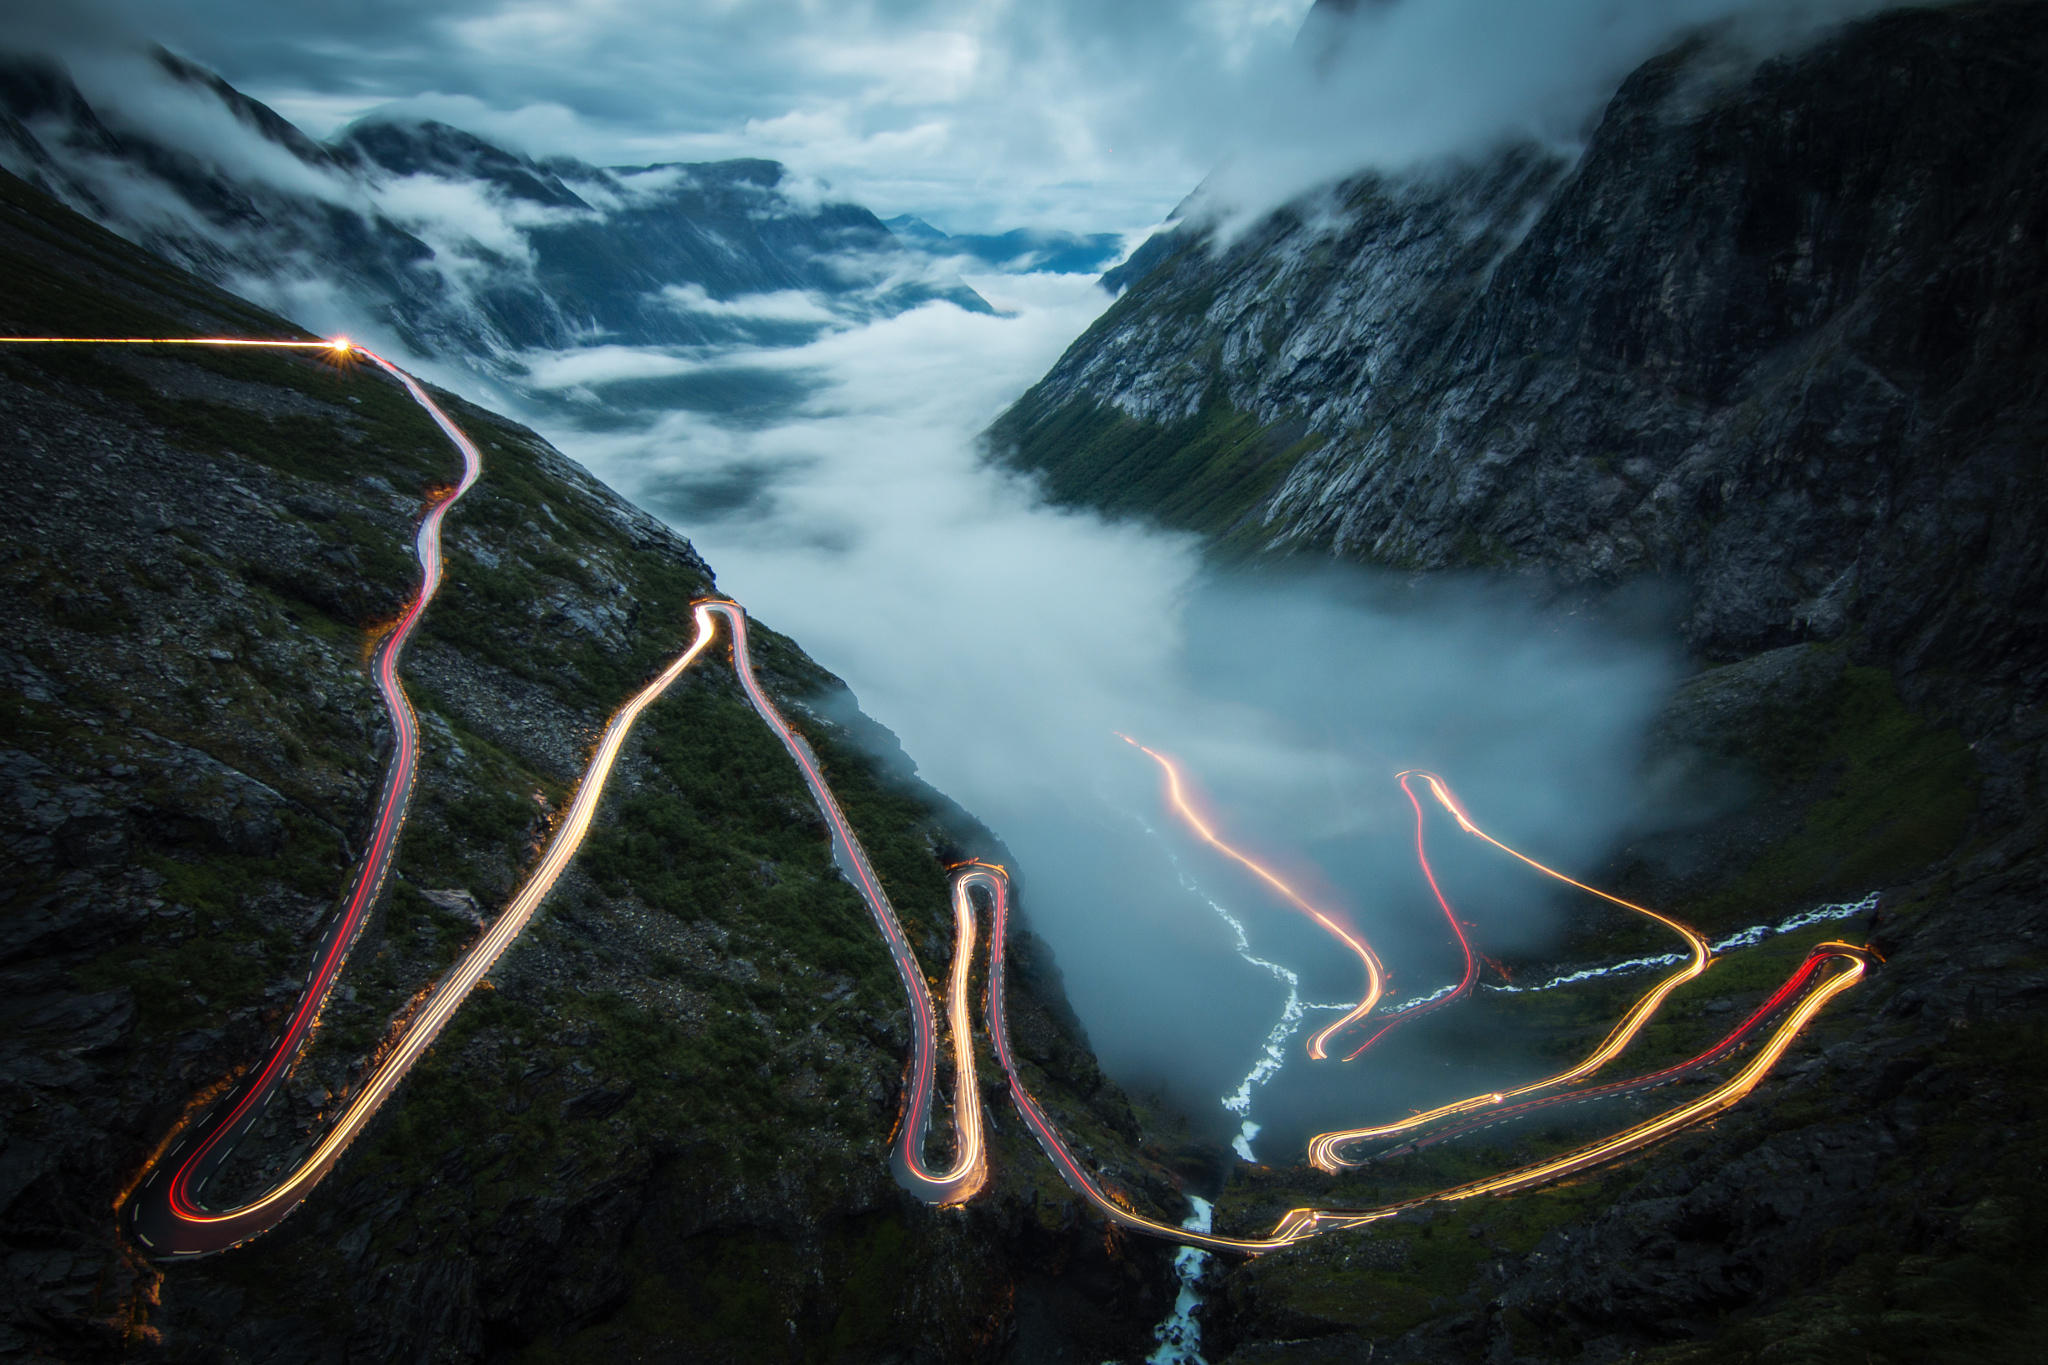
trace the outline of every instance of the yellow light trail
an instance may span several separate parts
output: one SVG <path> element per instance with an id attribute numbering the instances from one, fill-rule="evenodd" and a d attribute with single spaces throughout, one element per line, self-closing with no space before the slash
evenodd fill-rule
<path id="1" fill-rule="evenodd" d="M 1548 1160 L 1479 1181 L 1370 1208 L 1324 1209 L 1302 1206 L 1287 1210 L 1267 1236 L 1243 1238 L 1196 1232 L 1137 1212 L 1100 1184 L 1075 1155 L 1026 1085 L 1011 1051 L 1006 1017 L 1005 962 L 1008 875 L 997 865 L 973 862 L 955 869 L 955 896 L 976 885 L 992 898 L 988 1030 L 1019 1111 L 1062 1177 L 1110 1221 L 1146 1235 L 1212 1251 L 1259 1256 L 1327 1233 L 1358 1228 L 1434 1203 L 1455 1202 L 1487 1194 L 1504 1194 L 1581 1171 L 1651 1143 L 1730 1108 L 1754 1088 L 1827 1002 L 1862 978 L 1867 951 L 1845 943 L 1823 944 L 1813 952 L 1846 960 L 1850 966 L 1807 996 L 1780 1024 L 1758 1054 L 1731 1079 L 1704 1096 L 1618 1134 L 1583 1145 Z"/>
<path id="2" fill-rule="evenodd" d="M 1695 1100 L 1622 1132 L 1546 1161 L 1447 1190 L 1433 1197 L 1435 1202 L 1450 1202 L 1488 1194 L 1507 1194 L 1565 1176 L 1633 1151 L 1730 1108 L 1751 1092 L 1776 1064 L 1806 1025 L 1836 996 L 1857 984 L 1866 973 L 1869 949 L 1836 941 L 1817 945 L 1815 954 L 1828 950 L 1849 964 L 1803 998 L 1758 1052 L 1734 1077 Z"/>
<path id="3" fill-rule="evenodd" d="M 930 1172 L 920 1153 L 928 1120 L 933 1010 L 914 953 L 808 745 L 787 726 L 756 682 L 747 645 L 745 613 L 735 602 L 715 600 L 693 604 L 697 635 L 688 649 L 610 718 L 568 809 L 555 826 L 538 865 L 482 937 L 427 996 L 314 1151 L 271 1190 L 236 1209 L 210 1212 L 179 1196 L 179 1181 L 170 1182 L 168 1206 L 179 1230 L 210 1235 L 187 1247 L 150 1242 L 157 1255 L 194 1255 L 235 1245 L 281 1221 L 327 1173 L 529 921 L 583 842 L 623 745 L 641 713 L 694 663 L 715 637 L 714 616 L 723 615 L 732 631 L 734 667 L 754 707 L 796 759 L 832 830 L 835 852 L 871 908 L 910 990 L 916 1034 L 913 1058 L 914 1094 L 894 1153 L 908 1184 L 936 1204 L 962 1203 L 981 1187 L 987 1172 L 967 999 L 976 938 L 971 893 L 977 886 L 993 899 L 988 1010 L 990 1033 L 1020 1112 L 1068 1182 L 1114 1222 L 1149 1235 L 1213 1250 L 1259 1255 L 1334 1230 L 1359 1227 L 1423 1205 L 1512 1192 L 1611 1160 L 1727 1109 L 1752 1091 L 1821 1008 L 1864 976 L 1869 952 L 1840 942 L 1814 950 L 1849 963 L 1800 1000 L 1749 1064 L 1710 1093 L 1644 1123 L 1540 1163 L 1428 1195 L 1369 1209 L 1292 1209 L 1265 1238 L 1226 1238 L 1189 1230 L 1140 1215 L 1088 1174 L 1025 1086 L 1011 1053 L 1006 1019 L 1004 958 L 1008 879 L 1001 867 L 977 862 L 956 867 L 953 888 L 956 936 L 947 996 L 955 1064 L 956 1158 L 950 1170 Z M 1336 1166 L 1335 1145 L 1395 1131 L 1583 1076 L 1623 1049 L 1671 989 L 1705 970 L 1706 941 L 1675 920 L 1577 881 L 1495 840 L 1474 824 L 1439 777 L 1417 772 L 1463 829 L 1543 873 L 1664 924 L 1684 936 L 1694 949 L 1688 966 L 1647 994 L 1581 1066 L 1519 1089 L 1480 1096 L 1389 1126 L 1318 1136 Z M 464 453 L 467 471 L 460 486 L 434 503 L 419 540 L 424 586 L 394 633 L 394 645 L 377 655 L 380 677 L 389 682 L 397 650 L 440 578 L 438 526 L 450 503 L 474 480 L 480 462 L 473 444 L 409 375 L 342 337 L 325 341 L 269 341 L 235 338 L 51 338 L 0 338 L 11 343 L 246 346 L 320 350 L 345 359 L 360 353 L 394 375 Z M 1352 949 L 1368 969 L 1368 998 L 1311 1042 L 1311 1054 L 1320 1057 L 1324 1038 L 1372 1011 L 1383 989 L 1384 973 L 1370 947 L 1265 867 L 1221 840 L 1189 803 L 1175 763 L 1124 735 L 1166 771 L 1173 805 L 1204 840 L 1254 873 Z M 410 784 L 409 770 L 388 782 L 379 821 L 393 838 Z M 317 975 L 325 983 L 346 952 L 346 937 L 337 937 Z M 300 1014 L 308 1016 L 325 990 L 310 979 Z M 366 873 L 356 899 L 380 882 L 384 863 Z M 410 708 L 398 690 L 393 705 L 409 720 Z M 268 1099 L 275 1081 L 250 1096 Z M 174 1159 L 191 1138 L 169 1147 Z"/>
<path id="4" fill-rule="evenodd" d="M 1601 1042 L 1574 1067 L 1504 1091 L 1489 1091 L 1383 1124 L 1327 1132 L 1309 1140 L 1309 1160 L 1325 1171 L 1338 1171 L 1359 1163 L 1342 1155 L 1346 1146 L 1412 1130 L 1446 1117 L 1504 1103 L 1516 1097 L 1572 1083 L 1604 1067 L 1627 1047 L 1673 992 L 1705 971 L 1714 954 L 1697 928 L 1570 877 L 1507 845 L 1480 828 L 1441 777 L 1411 768 L 1402 775 L 1421 778 L 1461 829 L 1542 873 L 1663 925 L 1686 940 L 1687 961 L 1641 996 Z"/>
<path id="5" fill-rule="evenodd" d="M 972 1038 L 970 978 L 976 944 L 975 916 L 965 888 L 957 883 L 952 898 L 955 915 L 955 943 L 951 964 L 947 1002 L 948 1030 L 954 1065 L 953 1113 L 956 1133 L 954 1165 L 948 1170 L 929 1177 L 936 1184 L 954 1186 L 943 1203 L 960 1205 L 978 1193 L 986 1179 L 986 1156 L 976 1054 Z"/>
<path id="6" fill-rule="evenodd" d="M 972 961 L 973 923 L 971 908 L 960 894 L 955 896 L 956 932 L 948 1010 L 955 1067 L 955 1158 L 952 1166 L 935 1172 L 926 1164 L 923 1151 L 929 1130 L 934 1074 L 935 1013 L 921 965 L 881 882 L 822 772 L 813 749 L 791 728 L 759 684 L 752 665 L 745 612 L 738 603 L 720 599 L 703 604 L 699 609 L 724 615 L 732 636 L 734 669 L 751 705 L 791 755 L 828 826 L 835 861 L 867 906 L 897 969 L 911 1010 L 912 1050 L 900 1121 L 891 1146 L 891 1167 L 900 1185 L 919 1198 L 942 1207 L 963 1203 L 981 1188 L 987 1176 L 976 1066 L 967 1014 L 968 976 Z"/>
<path id="7" fill-rule="evenodd" d="M 1626 1048 L 1675 989 L 1706 972 L 1712 953 L 1706 939 L 1693 928 L 1669 916 L 1583 883 L 1506 845 L 1477 826 L 1440 776 L 1420 770 L 1408 770 L 1400 776 L 1419 776 L 1463 830 L 1543 874 L 1661 924 L 1681 936 L 1689 948 L 1686 962 L 1637 1000 L 1591 1054 L 1569 1069 L 1513 1088 L 1486 1092 L 1386 1123 L 1321 1133 L 1309 1141 L 1308 1159 L 1319 1168 L 1333 1172 L 1360 1163 L 1343 1155 L 1343 1148 L 1359 1142 L 1396 1135 L 1447 1117 L 1505 1103 L 1519 1096 L 1570 1083 L 1595 1072 Z"/>
<path id="8" fill-rule="evenodd" d="M 1167 782 L 1168 798 L 1174 809 L 1202 840 L 1252 872 L 1291 904 L 1314 919 L 1355 954 L 1364 966 L 1368 987 L 1361 1001 L 1342 1017 L 1311 1037 L 1307 1046 L 1308 1056 L 1319 1061 L 1327 1057 L 1327 1042 L 1330 1037 L 1373 1012 L 1384 991 L 1385 972 L 1380 960 L 1367 943 L 1329 914 L 1311 903 L 1269 868 L 1221 839 L 1190 803 L 1178 763 L 1164 754 L 1148 747 L 1128 735 L 1119 733 L 1118 737 L 1142 751 L 1163 769 Z"/>
<path id="9" fill-rule="evenodd" d="M 245 347 L 275 349 L 316 349 L 348 354 L 358 349 L 345 337 L 316 340 L 274 340 L 239 338 L 201 337 L 9 337 L 0 337 L 0 343 L 13 344 L 146 345 L 194 345 L 216 347 Z"/>
<path id="10" fill-rule="evenodd" d="M 622 707 L 609 721 L 563 821 L 555 830 L 538 865 L 483 936 L 433 989 L 408 1029 L 379 1064 L 324 1137 L 295 1169 L 263 1195 L 232 1210 L 181 1209 L 180 1221 L 198 1224 L 234 1223 L 245 1229 L 231 1246 L 275 1225 L 320 1181 L 434 1041 L 476 985 L 518 937 L 581 845 L 621 750 L 641 712 L 691 665 L 716 634 L 700 607 L 697 614 L 698 636 L 688 650 Z"/>

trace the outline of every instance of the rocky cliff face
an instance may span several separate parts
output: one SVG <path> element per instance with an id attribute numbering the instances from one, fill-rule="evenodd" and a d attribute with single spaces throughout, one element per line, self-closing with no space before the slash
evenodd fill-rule
<path id="1" fill-rule="evenodd" d="M 1889 13 L 1807 52 L 1730 77 L 1709 39 L 1647 65 L 1626 82 L 1575 160 L 1530 149 L 1398 180 L 1367 176 L 1276 216 L 1225 249 L 1194 229 L 1169 233 L 1113 278 L 1124 296 L 994 431 L 1000 453 L 1045 475 L 1051 493 L 1228 533 L 1247 550 L 1326 553 L 1405 568 L 1501 567 L 1592 589 L 1654 574 L 1684 584 L 1686 636 L 1711 659 L 1859 630 L 1890 656 L 2038 688 L 2043 670 L 2040 447 L 2048 353 L 2048 195 L 2037 153 L 2048 133 L 2048 22 L 2024 2 Z"/>
<path id="2" fill-rule="evenodd" d="M 213 281 L 278 300 L 339 290 L 358 313 L 382 320 L 418 352 L 481 367 L 499 381 L 517 382 L 520 352 L 604 341 L 618 344 L 787 343 L 815 335 L 818 326 L 718 306 L 742 296 L 800 290 L 827 319 L 883 317 L 940 297 L 977 312 L 989 306 L 956 279 L 929 270 L 867 209 L 792 192 L 783 167 L 765 160 L 602 168 L 567 158 L 536 160 L 438 122 L 365 121 L 324 145 L 207 71 L 163 51 L 135 71 L 151 105 L 166 105 L 183 115 L 169 130 L 83 93 L 59 64 L 30 56 L 0 58 L 0 164 L 117 232 Z"/>
<path id="3" fill-rule="evenodd" d="M 428 489 L 452 479 L 457 461 L 427 418 L 375 373 L 277 353 L 0 349 L 10 494 L 0 514 L 0 1214 L 10 1290 L 0 1298 L 0 1353 L 12 1358 L 311 1359 L 997 1359 L 1027 1341 L 1038 1360 L 1135 1352 L 1166 1295 L 1166 1249 L 1105 1241 L 1000 1103 L 991 1112 L 993 1188 L 964 1213 L 928 1210 L 894 1188 L 885 1159 L 908 1032 L 892 967 L 859 902 L 835 873 L 805 789 L 721 666 L 697 670 L 650 711 L 576 870 L 333 1175 L 276 1233 L 214 1260 L 155 1269 L 116 1230 L 114 1204 L 188 1105 L 258 1054 L 365 839 L 388 735 L 362 665 L 369 637 L 411 591 L 410 533 Z M 289 1092 L 222 1180 L 250 1191 L 290 1163 L 359 1081 L 390 1020 L 468 944 L 528 866 L 607 712 L 688 642 L 688 603 L 712 578 L 690 546 L 515 424 L 443 396 L 484 451 L 485 474 L 449 520 L 447 581 L 401 671 L 420 715 L 424 759 L 395 873 Z M 18 181 L 0 178 L 0 333 L 292 335 L 293 328 L 90 226 Z M 821 756 L 922 954 L 948 951 L 942 861 L 997 849 L 987 832 L 918 781 L 839 683 L 765 626 L 755 633 L 763 680 Z M 1130 1106 L 1099 1074 L 1062 1001 L 1056 969 L 1027 935 L 1013 992 L 1019 1051 L 1042 1070 L 1052 1103 L 1121 1181 L 1172 1208 L 1172 1183 L 1139 1148 Z"/>
<path id="4" fill-rule="evenodd" d="M 1702 39 L 1646 65 L 1623 84 L 1577 156 L 1526 148 L 1406 177 L 1365 176 L 1286 209 L 1225 246 L 1193 227 L 1164 233 L 1107 280 L 1121 298 L 990 433 L 995 457 L 1038 472 L 1052 497 L 1208 531 L 1226 556 L 1336 558 L 1411 572 L 1490 570 L 1526 577 L 1539 593 L 1593 607 L 1647 583 L 1665 584 L 1702 672 L 1678 694 L 1655 739 L 1640 830 L 1603 873 L 1608 883 L 1717 932 L 1834 896 L 1882 890 L 1886 972 L 1815 1034 L 1811 1054 L 1744 1108 L 1635 1162 L 1563 1188 L 1472 1206 L 1231 1270 L 1219 1282 L 1207 1337 L 1229 1361 L 2020 1359 L 2039 1352 L 2041 1262 L 2024 1248 L 2048 1113 L 2032 1051 L 2048 1026 L 2042 908 L 2048 887 L 2048 633 L 2041 629 L 2048 540 L 2048 176 L 2048 11 L 2032 3 L 1970 3 L 1888 13 L 1760 67 Z M 1285 1171 L 1242 1177 L 1225 1199 L 1271 1202 L 1376 1191 Z M 1726 1009 L 1763 998 L 1763 976 L 1729 962 Z M 1585 963 L 1616 955 L 1588 925 L 1564 952 Z M 1686 792 L 1719 814 L 1675 816 L 1655 793 Z"/>

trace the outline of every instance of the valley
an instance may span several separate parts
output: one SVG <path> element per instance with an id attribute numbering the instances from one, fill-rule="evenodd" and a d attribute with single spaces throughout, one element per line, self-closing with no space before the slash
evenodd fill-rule
<path id="1" fill-rule="evenodd" d="M 1199 1362 L 2031 1360 L 2043 1264 L 2028 1243 L 2039 1159 L 2047 656 L 2041 650 L 2045 318 L 2039 7 L 2024 0 L 1851 4 L 1797 21 L 1730 0 L 1699 23 L 1604 28 L 1564 5 L 1541 43 L 1515 18 L 1458 30 L 1461 0 L 1319 3 L 1245 24 L 1204 111 L 1147 85 L 1170 31 L 1198 70 L 1186 13 L 1109 46 L 1068 49 L 1099 99 L 1000 123 L 1005 175 L 939 173 L 1021 44 L 839 49 L 805 115 L 646 135 L 615 100 L 505 106 L 445 92 L 377 104 L 276 77 L 257 89 L 165 47 L 67 35 L 0 47 L 0 400 L 14 494 L 1 509 L 0 772 L 0 1207 L 10 1276 L 0 1353 L 30 1359 Z M 1226 156 L 1148 239 L 1078 150 L 1157 161 L 1258 88 L 1272 103 L 1238 122 L 1273 158 Z M 1414 107 L 1493 130 L 1403 153 L 1378 103 L 1443 54 L 1477 54 Z M 884 48 L 901 71 L 854 105 L 927 118 L 856 144 L 829 132 L 838 83 Z M 485 68 L 489 21 L 383 20 Z M 742 33 L 760 16 L 704 12 L 646 35 Z M 802 65 L 828 48 L 795 41 L 744 50 Z"/>

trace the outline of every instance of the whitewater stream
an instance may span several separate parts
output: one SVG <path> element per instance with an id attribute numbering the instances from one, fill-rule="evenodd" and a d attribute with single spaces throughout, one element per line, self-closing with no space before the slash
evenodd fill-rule
<path id="1" fill-rule="evenodd" d="M 1262 1128 L 1251 1116 L 1253 1094 L 1281 1072 L 1291 1043 L 1310 1011 L 1346 1011 L 1353 1005 L 1343 1002 L 1309 1002 L 1301 999 L 1299 975 L 1285 966 L 1256 956 L 1241 919 L 1208 895 L 1155 828 L 1140 817 L 1130 817 L 1160 843 L 1182 887 L 1209 907 L 1231 931 L 1237 955 L 1246 963 L 1274 977 L 1287 988 L 1286 1000 L 1252 1067 L 1233 1092 L 1222 1097 L 1219 1103 L 1238 1117 L 1241 1127 L 1230 1145 L 1245 1162 L 1257 1161 L 1251 1144 Z M 1146 1365 L 1209 1365 L 1200 1352 L 1201 1334 L 1198 1312 L 1203 1302 L 1202 1286 L 1211 1258 L 1206 1251 L 1183 1247 L 1174 1258 L 1179 1287 L 1172 1312 L 1154 1329 L 1157 1346 Z M 1717 955 L 1817 924 L 1874 913 L 1880 898 L 1874 891 L 1855 902 L 1825 903 L 1772 923 L 1748 927 L 1711 944 Z M 1597 979 L 1621 976 L 1678 964 L 1684 956 L 1677 953 L 1635 958 L 1612 964 L 1574 970 L 1533 985 L 1481 985 L 1482 990 L 1504 993 L 1533 993 Z M 1190 1195 L 1191 1210 L 1181 1226 L 1204 1233 L 1212 1230 L 1213 1203 Z M 1448 994 L 1452 985 L 1389 1008 L 1394 1017 Z"/>

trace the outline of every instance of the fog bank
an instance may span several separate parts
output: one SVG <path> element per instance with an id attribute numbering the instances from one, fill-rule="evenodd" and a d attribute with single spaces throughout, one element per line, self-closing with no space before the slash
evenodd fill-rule
<path id="1" fill-rule="evenodd" d="M 1233 930 L 1208 903 L 1228 904 L 1259 957 L 1298 974 L 1304 1000 L 1357 998 L 1357 960 L 1237 870 L 1185 836 L 1161 806 L 1158 769 L 1117 732 L 1178 756 L 1202 787 L 1214 819 L 1370 937 L 1410 995 L 1455 979 L 1457 958 L 1415 866 L 1413 816 L 1393 777 L 1413 765 L 1442 771 L 1478 817 L 1567 867 L 1595 862 L 1627 821 L 1638 740 L 1673 676 L 1669 646 L 1531 612 L 1522 593 L 1476 580 L 1415 584 L 1352 573 L 1234 576 L 1207 570 L 1188 537 L 1041 505 L 1030 484 L 984 465 L 976 436 L 1105 304 L 1082 277 L 970 277 L 1003 315 L 972 315 L 941 303 L 792 349 L 710 357 L 611 355 L 617 385 L 680 365 L 785 385 L 786 404 L 742 412 L 714 397 L 602 432 L 555 425 L 551 437 L 692 538 L 732 594 L 851 683 L 867 712 L 896 732 L 925 777 L 991 825 L 1017 854 L 1025 912 L 1054 947 L 1076 1008 L 1111 1072 L 1229 1121 L 1217 1105 L 1255 1061 L 1288 995 L 1285 983 L 1240 956 Z M 1557 925 L 1550 891 L 1454 848 L 1440 831 L 1460 891 L 1492 954 L 1539 950 Z M 600 402 L 608 390 L 595 369 L 580 377 Z"/>

